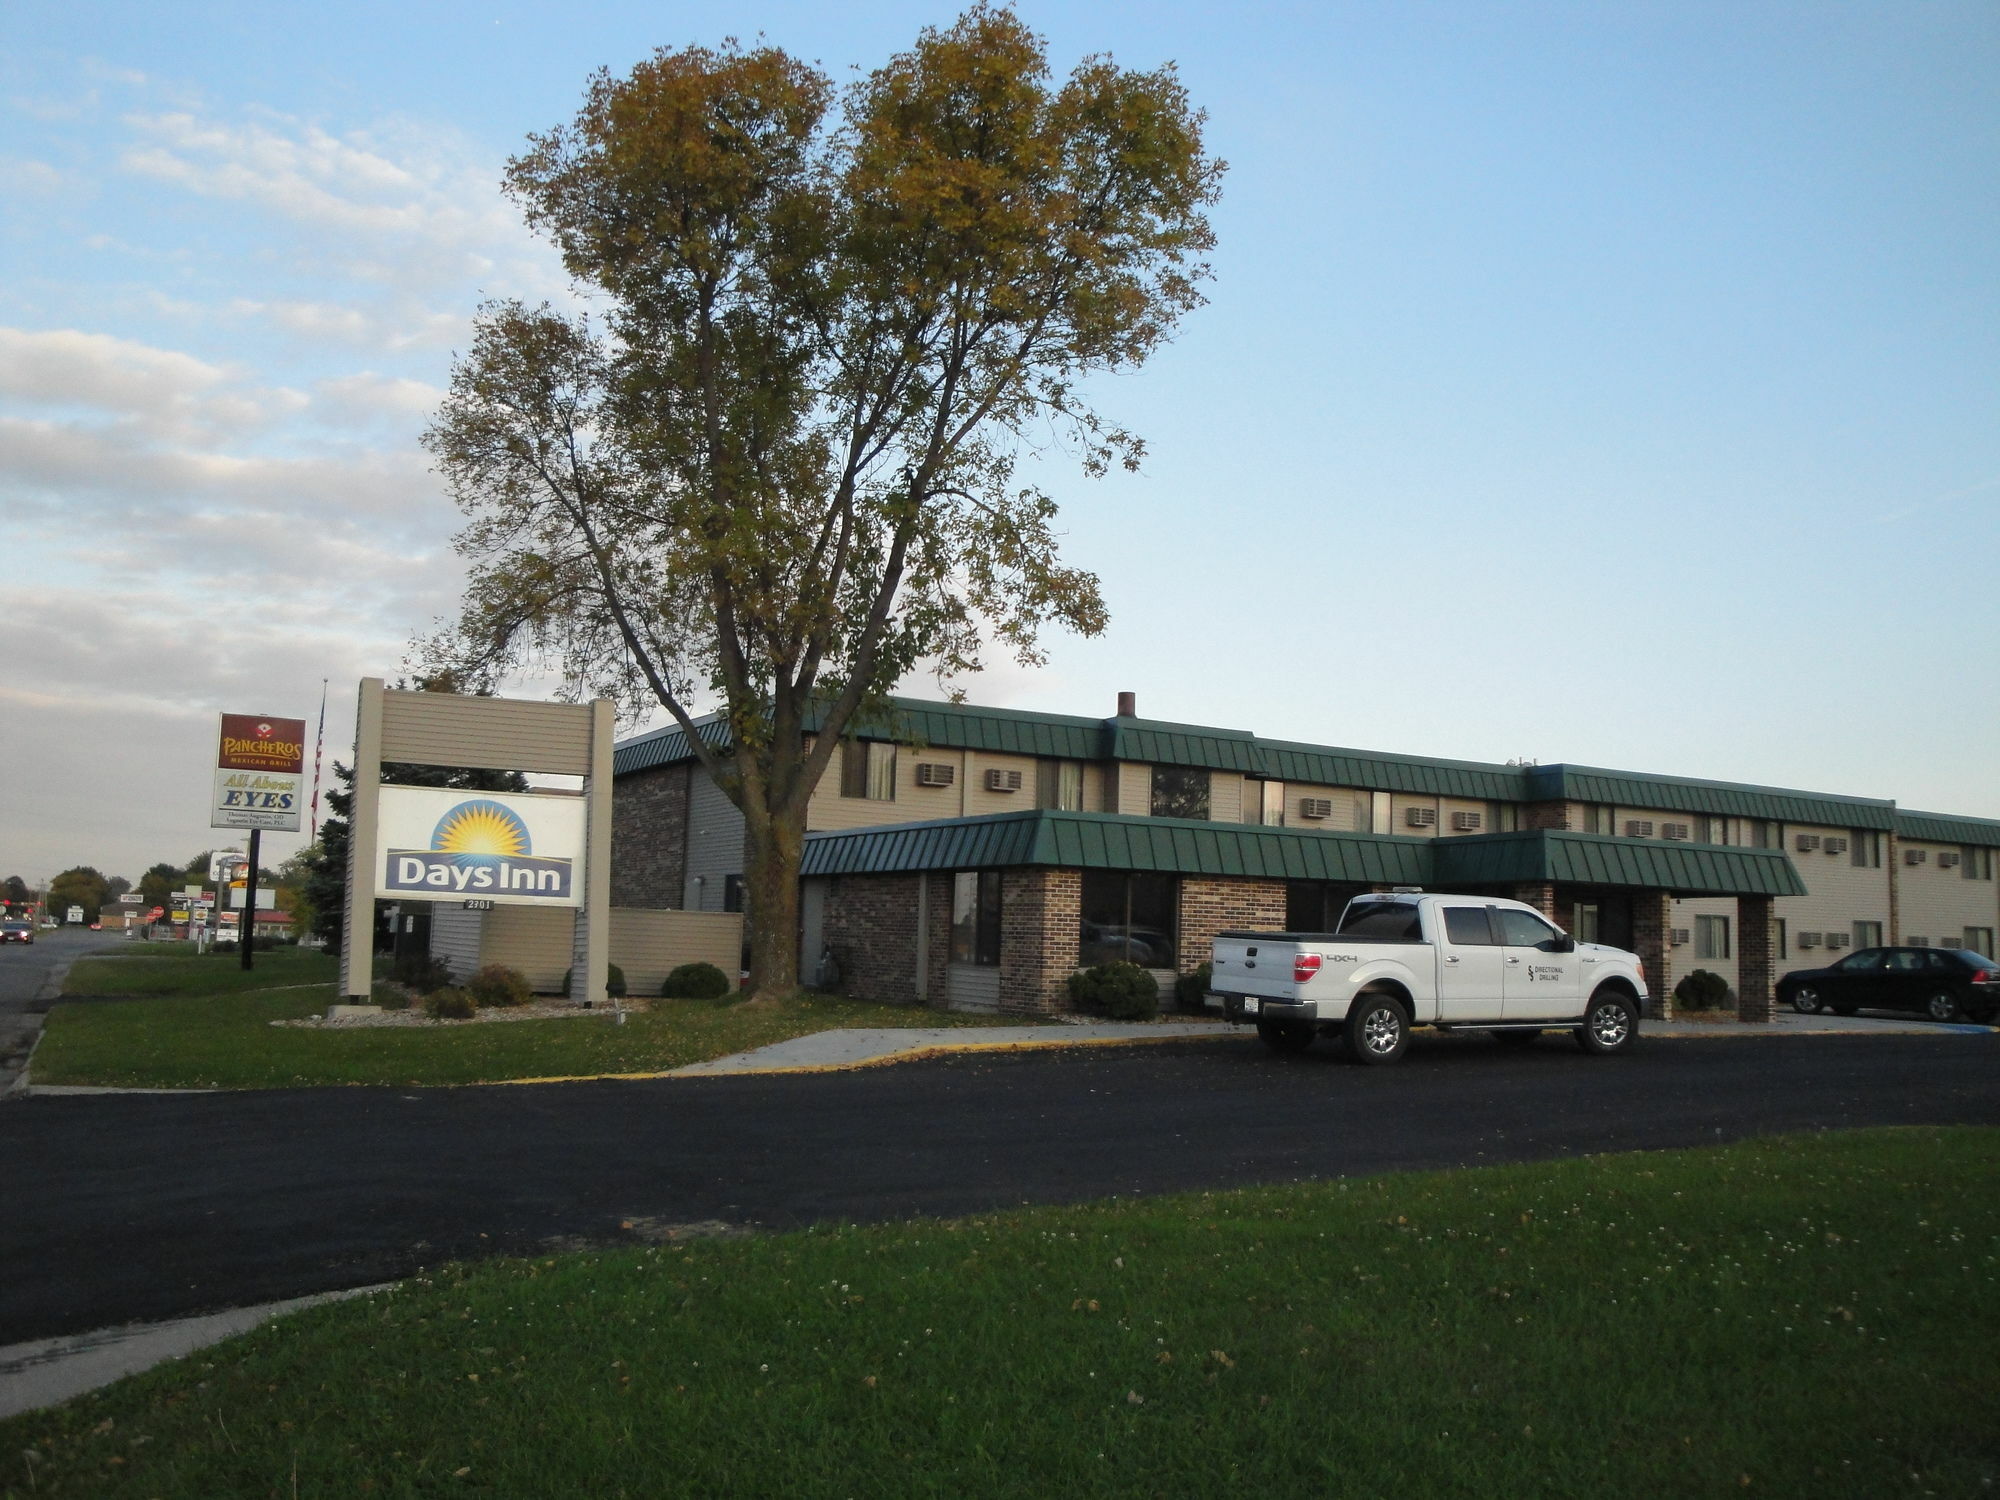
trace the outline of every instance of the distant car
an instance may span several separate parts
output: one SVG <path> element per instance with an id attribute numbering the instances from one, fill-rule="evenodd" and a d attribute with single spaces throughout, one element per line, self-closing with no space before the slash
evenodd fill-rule
<path id="1" fill-rule="evenodd" d="M 1990 1022 L 2000 1009 L 2000 964 L 1981 954 L 1965 949 L 1895 947 L 1861 949 L 1827 968 L 1790 972 L 1777 985 L 1778 1000 L 1805 1015 L 1828 1009 L 1839 1015 L 1851 1015 L 1862 1008 L 1919 1011 L 1935 1021 L 1948 1022 L 1964 1017 L 1980 1023 Z"/>
<path id="2" fill-rule="evenodd" d="M 32 944 L 35 940 L 35 930 L 32 924 L 26 921 L 10 921 L 0 923 L 0 943 L 15 943 Z"/>

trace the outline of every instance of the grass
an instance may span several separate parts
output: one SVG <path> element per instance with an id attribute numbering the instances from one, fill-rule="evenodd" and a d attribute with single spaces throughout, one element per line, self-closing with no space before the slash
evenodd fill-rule
<path id="1" fill-rule="evenodd" d="M 954 1222 L 851 1228 L 442 1269 L 386 1294 L 314 1310 L 54 1411 L 0 1422 L 0 1472 L 11 1496 L 432 1495 L 970 1496 L 1217 1495 L 1435 1496 L 1988 1495 L 2000 1474 L 2000 1441 L 1988 1414 L 2000 1366 L 2000 1130 L 1888 1130 L 1759 1141 L 1738 1146 L 1032 1210 Z"/>
<path id="2" fill-rule="evenodd" d="M 178 1088 L 261 1088 L 345 1084 L 465 1084 L 525 1078 L 661 1071 L 833 1028 L 1004 1024 L 1011 1018 L 948 1013 L 825 996 L 798 996 L 767 1008 L 662 1000 L 618 1026 L 608 1016 L 414 1028 L 311 1029 L 271 1026 L 271 1021 L 319 1014 L 335 998 L 336 961 L 303 949 L 257 955 L 257 970 L 244 976 L 232 955 L 211 959 L 123 959 L 78 963 L 65 993 L 145 995 L 149 998 L 55 1006 L 31 1069 L 34 1084 Z"/>

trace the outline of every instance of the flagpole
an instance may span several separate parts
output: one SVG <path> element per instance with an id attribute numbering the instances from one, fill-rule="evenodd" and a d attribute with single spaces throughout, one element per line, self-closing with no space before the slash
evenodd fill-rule
<path id="1" fill-rule="evenodd" d="M 322 679 L 322 702 L 320 708 L 315 753 L 315 767 L 310 812 L 309 841 L 317 841 L 319 827 L 318 808 L 320 785 L 321 763 L 323 748 L 328 679 Z"/>

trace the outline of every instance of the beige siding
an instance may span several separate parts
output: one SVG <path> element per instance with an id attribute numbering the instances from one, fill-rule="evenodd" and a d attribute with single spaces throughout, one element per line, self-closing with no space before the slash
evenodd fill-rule
<path id="1" fill-rule="evenodd" d="M 969 768 L 961 773 L 965 781 L 965 815 L 976 816 L 1035 809 L 1037 799 L 1037 763 L 1033 757 L 978 751 L 965 752 Z M 988 770 L 1012 771 L 1021 773 L 1021 787 L 1014 791 L 989 791 L 986 786 Z"/>
<path id="2" fill-rule="evenodd" d="M 947 1008 L 955 1011 L 996 1012 L 1000 1009 L 1000 971 L 998 967 L 963 964 L 949 964 L 946 971 Z"/>
<path id="3" fill-rule="evenodd" d="M 563 978 L 571 964 L 575 913 L 569 908 L 498 906 L 485 915 L 480 955 L 481 964 L 502 964 L 520 971 L 537 994 L 561 994 Z"/>
<path id="4" fill-rule="evenodd" d="M 1096 812 L 1115 811 L 1111 798 L 1115 795 L 1113 788 L 1113 777 L 1107 774 L 1107 768 L 1099 763 L 1085 762 L 1083 774 L 1083 810 Z"/>
<path id="5" fill-rule="evenodd" d="M 1246 798 L 1245 793 L 1246 786 L 1245 779 L 1241 774 L 1213 770 L 1210 776 L 1210 821 L 1240 824 L 1245 821 Z M 1256 814 L 1253 808 L 1250 816 L 1254 820 Z"/>
<path id="6" fill-rule="evenodd" d="M 1421 837 L 1436 837 L 1446 820 L 1442 814 L 1440 798 L 1433 796 L 1394 794 L 1391 800 L 1392 833 L 1400 836 Z M 1412 825 L 1408 814 L 1414 809 L 1420 809 L 1432 813 L 1432 822 L 1426 826 Z"/>
<path id="7" fill-rule="evenodd" d="M 1776 962 L 1778 973 L 1821 966 L 1853 949 L 1799 949 L 1798 936 L 1802 931 L 1835 932 L 1851 936 L 1852 924 L 1857 920 L 1881 922 L 1886 941 L 1889 921 L 1889 852 L 1885 847 L 1883 868 L 1857 868 L 1851 863 L 1852 830 L 1816 825 L 1786 824 L 1785 849 L 1809 891 L 1805 896 L 1780 898 L 1774 902 L 1774 915 L 1786 922 L 1788 956 Z M 1850 850 L 1831 856 L 1822 849 L 1798 852 L 1795 839 L 1802 833 L 1850 840 Z"/>
<path id="8" fill-rule="evenodd" d="M 1945 869 L 1938 864 L 1939 853 L 1958 854 L 1959 846 L 1902 840 L 1896 857 L 1899 888 L 1899 940 L 1908 941 L 1911 934 L 1928 938 L 1934 945 L 1956 945 L 1967 926 L 2000 928 L 2000 898 L 1995 897 L 2000 881 L 1965 879 L 1963 866 Z M 1901 864 L 1902 850 L 1918 849 L 1926 855 L 1924 863 L 1915 866 Z"/>
<path id="9" fill-rule="evenodd" d="M 957 817 L 964 813 L 969 781 L 966 752 L 955 750 L 914 750 L 906 745 L 898 745 L 895 797 L 889 801 L 840 796 L 843 758 L 851 746 L 838 745 L 807 807 L 809 831 L 832 830 Z M 915 767 L 920 761 L 951 764 L 957 769 L 953 786 L 943 788 L 918 787 Z"/>
<path id="10" fill-rule="evenodd" d="M 614 908 L 610 914 L 610 959 L 623 970 L 631 996 L 656 996 L 667 973 L 683 964 L 705 962 L 715 965 L 734 981 L 740 972 L 742 945 L 742 916 L 735 913 L 707 913 L 635 908 Z"/>
<path id="11" fill-rule="evenodd" d="M 382 760 L 427 764 L 582 775 L 590 774 L 591 706 L 543 703 L 390 690 L 383 694 Z"/>
<path id="12" fill-rule="evenodd" d="M 1302 783 L 1287 783 L 1285 798 L 1285 818 L 1287 827 L 1320 832 L 1356 832 L 1356 794 L 1354 789 Z M 1305 819 L 1300 814 L 1301 800 L 1308 797 L 1325 798 L 1332 803 L 1331 817 L 1321 820 Z"/>
<path id="13" fill-rule="evenodd" d="M 1500 831 L 1494 819 L 1492 806 L 1482 800 L 1439 798 L 1438 802 L 1439 814 L 1436 831 L 1442 836 L 1467 836 L 1453 827 L 1453 816 L 1459 813 L 1473 813 L 1479 816 L 1479 827 L 1471 832 L 1482 834 Z"/>
<path id="14" fill-rule="evenodd" d="M 1741 946 L 1740 918 L 1735 897 L 1680 900 L 1672 902 L 1671 927 L 1688 932 L 1687 944 L 1670 947 L 1668 955 L 1667 991 L 1697 968 L 1722 975 L 1734 990 L 1739 988 L 1738 958 Z M 1720 916 L 1728 921 L 1728 958 L 1708 959 L 1696 957 L 1696 916 Z"/>

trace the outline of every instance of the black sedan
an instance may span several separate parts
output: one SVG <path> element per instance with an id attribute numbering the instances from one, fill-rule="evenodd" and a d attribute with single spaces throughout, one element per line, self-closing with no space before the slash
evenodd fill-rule
<path id="1" fill-rule="evenodd" d="M 2000 1010 L 2000 964 L 1971 950 L 1896 947 L 1861 949 L 1827 968 L 1791 972 L 1778 981 L 1778 1001 L 1805 1015 L 1829 1008 L 1837 1015 L 1851 1015 L 1862 1008 L 1919 1011 L 1938 1023 L 1965 1018 L 1985 1024 Z"/>

